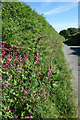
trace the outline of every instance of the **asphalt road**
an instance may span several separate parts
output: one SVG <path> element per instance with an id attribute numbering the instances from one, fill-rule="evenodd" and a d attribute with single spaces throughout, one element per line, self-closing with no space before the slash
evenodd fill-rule
<path id="1" fill-rule="evenodd" d="M 73 97 L 77 106 L 79 106 L 79 110 L 77 112 L 77 118 L 79 116 L 80 119 L 80 87 L 79 85 L 80 81 L 79 80 L 80 76 L 79 78 L 80 74 L 80 46 L 70 46 L 63 43 L 63 51 L 65 58 L 67 62 L 67 64 L 70 70 L 71 68 L 72 72 L 72 76 L 71 81 L 74 91 L 73 89 Z"/>

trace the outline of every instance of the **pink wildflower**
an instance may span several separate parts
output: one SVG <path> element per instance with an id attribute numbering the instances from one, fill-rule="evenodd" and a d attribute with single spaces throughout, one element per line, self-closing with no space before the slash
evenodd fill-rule
<path id="1" fill-rule="evenodd" d="M 38 48 L 38 43 L 37 46 L 36 48 Z"/>
<path id="2" fill-rule="evenodd" d="M 16 55 L 15 60 L 17 57 Z"/>
<path id="3" fill-rule="evenodd" d="M 38 57 L 38 48 L 36 54 Z"/>
<path id="4" fill-rule="evenodd" d="M 0 54 L 3 56 L 5 54 Z"/>
<path id="5" fill-rule="evenodd" d="M 8 76 L 8 80 L 10 80 L 10 76 Z"/>
<path id="6" fill-rule="evenodd" d="M 28 93 L 26 92 L 28 91 L 24 90 L 25 93 Z"/>
<path id="7" fill-rule="evenodd" d="M 20 62 L 17 63 L 20 64 Z"/>
<path id="8" fill-rule="evenodd" d="M 20 100 L 23 101 L 23 99 Z"/>
<path id="9" fill-rule="evenodd" d="M 16 47 L 16 45 L 13 46 Z"/>
<path id="10" fill-rule="evenodd" d="M 42 90 L 45 91 L 45 88 Z"/>
<path id="11" fill-rule="evenodd" d="M 37 59 L 38 59 L 37 55 L 36 58 Z"/>
<path id="12" fill-rule="evenodd" d="M 10 57 L 10 55 L 6 56 L 9 57 Z"/>
<path id="13" fill-rule="evenodd" d="M 38 60 L 35 60 L 36 63 Z"/>
<path id="14" fill-rule="evenodd" d="M 50 77 L 48 76 L 50 75 L 48 71 L 47 77 Z"/>
<path id="15" fill-rule="evenodd" d="M 8 111 L 11 112 L 11 110 Z"/>
<path id="16" fill-rule="evenodd" d="M 19 69 L 22 69 L 20 66 Z"/>
<path id="17" fill-rule="evenodd" d="M 51 73 L 51 69 L 49 69 L 50 74 Z"/>
<path id="18" fill-rule="evenodd" d="M 12 64 L 11 65 L 12 67 Z"/>
<path id="19" fill-rule="evenodd" d="M 39 74 L 36 75 L 39 76 Z"/>
<path id="20" fill-rule="evenodd" d="M 66 81 L 65 82 L 66 84 Z"/>
<path id="21" fill-rule="evenodd" d="M 5 82 L 8 83 L 8 81 L 4 81 L 5 84 Z"/>
<path id="22" fill-rule="evenodd" d="M 25 68 L 27 65 L 28 64 L 25 64 Z"/>
<path id="23" fill-rule="evenodd" d="M 52 60 L 51 58 L 51 63 L 50 68 L 52 71 Z"/>
<path id="24" fill-rule="evenodd" d="M 29 116 L 25 117 L 28 118 L 29 118 Z"/>
<path id="25" fill-rule="evenodd" d="M 18 58 L 21 59 L 23 57 Z"/>
<path id="26" fill-rule="evenodd" d="M 24 99 L 24 96 L 27 94 L 24 94 L 23 97 Z"/>
<path id="27" fill-rule="evenodd" d="M 69 97 L 70 96 L 66 97 L 69 98 Z"/>
<path id="28" fill-rule="evenodd" d="M 20 66 L 22 66 L 21 63 Z"/>
<path id="29" fill-rule="evenodd" d="M 35 98 L 38 100 L 40 98 Z"/>
<path id="30" fill-rule="evenodd" d="M 21 86 L 20 84 L 19 86 Z"/>

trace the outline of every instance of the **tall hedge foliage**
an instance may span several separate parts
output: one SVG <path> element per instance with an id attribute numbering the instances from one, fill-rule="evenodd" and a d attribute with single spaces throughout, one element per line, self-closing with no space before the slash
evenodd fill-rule
<path id="1" fill-rule="evenodd" d="M 52 28 L 42 15 L 39 15 L 27 5 L 23 3 L 17 2 L 5 2 L 7 3 L 2 3 L 2 19 L 3 23 L 2 25 L 3 29 L 2 34 L 2 38 L 8 45 L 12 45 L 16 43 L 17 45 L 22 47 L 29 51 L 30 55 L 30 59 L 34 60 L 32 59 L 35 57 L 34 54 L 36 51 L 36 45 L 38 42 L 39 46 L 39 50 L 40 54 L 39 55 L 40 61 L 44 59 L 44 61 L 48 59 L 46 57 L 53 53 L 53 51 L 52 47 L 59 43 L 60 42 L 62 42 L 63 38 L 59 36 L 57 32 Z M 58 35 L 58 39 L 56 39 L 56 35 Z M 52 37 L 53 35 L 53 39 Z"/>
<path id="2" fill-rule="evenodd" d="M 70 101 L 71 96 L 69 96 L 70 94 L 71 88 L 70 84 L 68 71 L 66 68 L 65 63 L 64 56 L 62 52 L 62 43 L 65 39 L 57 33 L 54 29 L 45 19 L 42 15 L 39 15 L 33 10 L 30 7 L 23 3 L 17 2 L 5 2 L 7 3 L 2 3 L 2 41 L 3 39 L 2 46 L 2 59 L 1 61 L 3 65 L 2 68 L 2 78 L 3 94 L 2 98 L 3 104 L 2 112 L 3 110 L 3 118 L 19 118 L 17 119 L 26 118 L 37 118 L 39 119 L 46 116 L 48 113 L 48 117 L 52 117 L 59 116 L 59 113 L 61 118 L 69 116 L 69 118 L 73 115 L 74 115 L 72 104 Z M 69 87 L 65 88 L 65 85 Z M 56 111 L 57 108 L 57 113 Z"/>

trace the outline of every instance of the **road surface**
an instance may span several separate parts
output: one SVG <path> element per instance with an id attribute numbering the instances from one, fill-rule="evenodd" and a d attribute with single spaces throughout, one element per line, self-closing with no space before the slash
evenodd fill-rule
<path id="1" fill-rule="evenodd" d="M 79 106 L 78 104 L 80 104 L 80 102 L 78 101 L 80 101 L 79 97 L 80 95 L 80 91 L 79 93 L 80 89 L 79 84 L 80 83 L 79 78 L 80 74 L 79 70 L 80 72 L 80 64 L 79 60 L 80 54 L 80 46 L 70 46 L 66 44 L 63 43 L 63 50 L 64 56 L 67 62 L 67 64 L 70 70 L 71 68 L 72 72 L 72 76 L 71 81 L 74 91 L 73 89 L 73 97 L 77 106 Z M 80 112 L 80 106 L 79 109 L 78 111 L 77 109 L 77 117 L 78 119 L 78 115 L 80 119 L 80 114 L 79 116 Z"/>

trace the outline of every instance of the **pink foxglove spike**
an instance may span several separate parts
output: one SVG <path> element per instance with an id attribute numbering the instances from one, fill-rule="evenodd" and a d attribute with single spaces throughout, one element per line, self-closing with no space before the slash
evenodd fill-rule
<path id="1" fill-rule="evenodd" d="M 38 59 L 37 55 L 36 58 L 37 59 Z"/>
<path id="2" fill-rule="evenodd" d="M 51 63 L 50 68 L 52 71 L 52 60 L 51 58 Z"/>
<path id="3" fill-rule="evenodd" d="M 50 75 L 48 71 L 47 77 L 50 77 L 48 76 Z"/>
<path id="4" fill-rule="evenodd" d="M 38 48 L 36 54 L 38 57 Z"/>
<path id="5" fill-rule="evenodd" d="M 51 73 L 51 69 L 49 69 L 50 74 Z"/>
<path id="6" fill-rule="evenodd" d="M 36 63 L 38 60 L 35 60 Z"/>
<path id="7" fill-rule="evenodd" d="M 38 43 L 37 46 L 36 48 L 38 48 Z"/>

